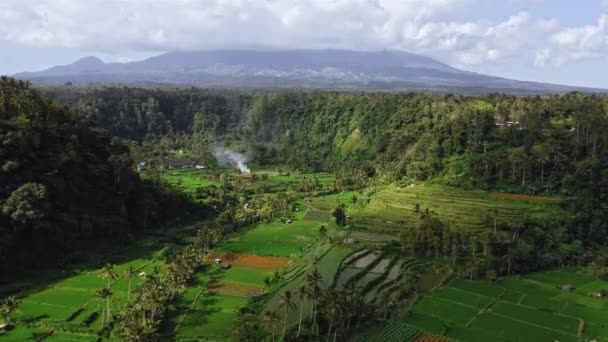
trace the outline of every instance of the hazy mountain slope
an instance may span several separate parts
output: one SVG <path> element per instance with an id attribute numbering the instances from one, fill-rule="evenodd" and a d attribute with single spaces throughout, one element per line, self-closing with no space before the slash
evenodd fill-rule
<path id="1" fill-rule="evenodd" d="M 483 92 L 492 91 L 517 92 L 562 92 L 580 89 L 588 91 L 594 90 L 547 84 L 516 81 L 459 70 L 430 58 L 399 51 L 362 52 L 342 50 L 298 50 L 276 51 L 222 50 L 218 51 L 176 52 L 167 53 L 141 61 L 126 63 L 106 63 L 95 57 L 87 57 L 65 66 L 58 66 L 44 71 L 17 74 L 15 77 L 41 83 L 61 83 L 69 81 L 79 83 L 161 83 L 187 85 L 245 87 L 292 87 L 333 88 L 371 90 L 410 90 L 423 89 L 441 91 Z"/>

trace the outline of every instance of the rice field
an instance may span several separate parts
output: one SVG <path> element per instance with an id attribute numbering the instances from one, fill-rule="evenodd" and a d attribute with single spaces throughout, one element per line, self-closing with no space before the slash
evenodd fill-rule
<path id="1" fill-rule="evenodd" d="M 368 204 L 361 208 L 354 208 L 350 210 L 350 215 L 354 218 L 352 222 L 355 226 L 377 232 L 393 232 L 401 228 L 403 224 L 408 225 L 415 225 L 420 216 L 416 211 L 417 204 L 421 211 L 428 208 L 436 217 L 452 226 L 471 231 L 479 231 L 490 227 L 484 221 L 488 215 L 492 217 L 496 216 L 498 224 L 512 222 L 527 215 L 534 218 L 541 220 L 557 215 L 561 212 L 558 200 L 541 201 L 523 196 L 500 196 L 482 191 L 471 191 L 429 184 L 402 187 L 390 186 L 372 195 Z"/>
<path id="2" fill-rule="evenodd" d="M 604 288 L 608 288 L 608 282 L 595 280 L 588 274 L 583 271 L 538 272 L 524 277 L 515 277 L 499 280 L 493 284 L 483 281 L 472 281 L 456 279 L 444 286 L 435 290 L 417 302 L 404 322 L 419 329 L 460 341 L 486 341 L 490 338 L 496 341 L 580 341 L 585 340 L 608 341 L 608 312 L 605 306 L 605 300 L 590 297 L 588 292 L 589 286 L 597 288 L 600 281 Z M 560 289 L 564 284 L 575 284 L 575 290 L 571 292 Z"/>
<path id="3" fill-rule="evenodd" d="M 47 340 L 67 341 L 74 340 L 97 340 L 98 334 L 102 327 L 101 322 L 101 314 L 106 302 L 97 297 L 96 290 L 107 286 L 108 281 L 101 276 L 101 268 L 88 271 L 83 271 L 62 280 L 49 284 L 46 288 L 33 290 L 22 297 L 17 311 L 13 317 L 18 327 L 2 337 L 2 341 L 24 341 L 35 340 L 35 336 L 53 332 Z M 162 262 L 152 256 L 148 258 L 140 258 L 116 264 L 113 268 L 120 278 L 110 281 L 112 293 L 110 304 L 111 312 L 119 309 L 127 300 L 129 287 L 126 272 L 131 266 L 135 269 L 137 274 L 144 272 L 152 272 L 154 268 L 162 266 Z M 135 288 L 143 280 L 137 275 L 131 279 L 131 289 Z"/>

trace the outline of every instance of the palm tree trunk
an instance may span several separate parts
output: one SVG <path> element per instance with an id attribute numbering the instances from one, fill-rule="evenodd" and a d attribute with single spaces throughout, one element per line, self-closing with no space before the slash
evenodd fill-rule
<path id="1" fill-rule="evenodd" d="M 329 340 L 333 326 L 333 319 L 330 323 L 327 336 L 327 342 L 329 342 Z"/>
<path id="2" fill-rule="evenodd" d="M 104 309 L 102 305 L 102 316 L 101 314 L 102 318 L 101 316 L 102 319 L 101 324 L 102 328 L 104 327 L 105 319 L 105 307 Z"/>
<path id="3" fill-rule="evenodd" d="M 286 329 L 287 318 L 288 310 L 288 305 L 286 305 L 285 308 L 284 318 L 283 325 L 283 329 L 282 333 L 281 340 L 284 340 Z"/>
<path id="4" fill-rule="evenodd" d="M 110 315 L 111 317 L 110 310 L 110 299 L 109 295 L 106 299 L 107 311 L 107 320 L 109 323 L 110 319 Z"/>
<path id="5" fill-rule="evenodd" d="M 511 267 L 512 262 L 510 261 L 509 260 L 508 266 L 508 270 L 507 277 L 511 276 L 510 275 Z"/>
<path id="6" fill-rule="evenodd" d="M 541 162 L 541 184 L 544 184 L 544 162 L 545 161 Z"/>
<path id="7" fill-rule="evenodd" d="M 302 302 L 300 309 L 299 321 L 298 326 L 298 330 L 296 336 L 297 337 L 299 337 L 301 330 L 302 317 L 304 306 Z"/>
<path id="8" fill-rule="evenodd" d="M 133 276 L 129 276 L 128 285 L 128 298 L 126 299 L 130 300 L 131 287 L 132 277 Z"/>

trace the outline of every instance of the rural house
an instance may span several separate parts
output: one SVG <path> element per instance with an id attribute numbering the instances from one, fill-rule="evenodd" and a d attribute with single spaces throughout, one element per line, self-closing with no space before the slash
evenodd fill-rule
<path id="1" fill-rule="evenodd" d="M 191 169 L 195 168 L 196 164 L 194 161 L 188 160 L 165 160 L 163 163 L 164 168 L 172 170 L 179 169 Z"/>

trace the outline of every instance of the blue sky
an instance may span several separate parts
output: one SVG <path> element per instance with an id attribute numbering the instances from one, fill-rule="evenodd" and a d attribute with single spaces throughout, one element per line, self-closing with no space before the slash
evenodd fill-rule
<path id="1" fill-rule="evenodd" d="M 608 88 L 608 0 L 86 0 L 1 0 L 0 5 L 0 74 L 39 70 L 60 64 L 67 64 L 83 56 L 96 55 L 108 62 L 138 60 L 168 51 L 241 48 L 343 48 L 361 50 L 400 49 L 429 56 L 463 69 L 516 79 Z"/>

